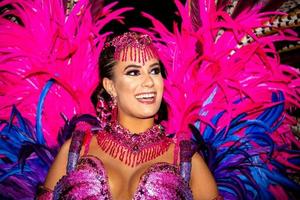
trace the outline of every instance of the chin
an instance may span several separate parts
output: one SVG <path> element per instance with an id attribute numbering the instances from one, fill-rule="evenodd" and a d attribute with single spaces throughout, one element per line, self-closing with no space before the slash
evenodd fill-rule
<path id="1" fill-rule="evenodd" d="M 136 109 L 136 113 L 139 117 L 140 115 L 140 118 L 150 118 L 154 117 L 157 113 L 159 109 L 159 107 L 155 106 L 148 107 L 142 106 L 144 107 L 140 107 L 137 111 Z"/>
<path id="2" fill-rule="evenodd" d="M 140 114 L 140 118 L 143 119 L 145 119 L 154 118 L 157 113 L 158 112 L 151 111 L 153 112 L 144 112 Z"/>
<path id="3" fill-rule="evenodd" d="M 155 114 L 142 114 L 142 116 L 141 114 L 139 118 L 144 119 L 148 119 L 156 117 L 155 116 Z"/>

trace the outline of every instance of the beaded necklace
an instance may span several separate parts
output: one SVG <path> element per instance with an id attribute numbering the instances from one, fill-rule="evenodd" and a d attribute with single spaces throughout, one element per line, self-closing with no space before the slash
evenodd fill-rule
<path id="1" fill-rule="evenodd" d="M 134 167 L 145 162 L 152 160 L 161 155 L 167 151 L 170 145 L 172 140 L 166 136 L 163 129 L 161 125 L 155 125 L 151 128 L 144 132 L 137 134 L 133 134 L 127 129 L 123 127 L 116 121 L 109 123 L 105 130 L 101 131 L 97 134 L 97 141 L 100 148 L 114 158 L 117 158 L 124 163 L 129 166 Z"/>

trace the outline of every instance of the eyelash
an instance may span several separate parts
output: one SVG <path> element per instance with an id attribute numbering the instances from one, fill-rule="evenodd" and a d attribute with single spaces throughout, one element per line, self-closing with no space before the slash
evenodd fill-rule
<path id="1" fill-rule="evenodd" d="M 130 70 L 126 72 L 126 75 L 133 76 L 135 76 L 140 75 L 140 71 L 138 70 Z M 161 73 L 161 71 L 160 67 L 154 67 L 156 68 L 152 68 L 150 72 L 150 74 L 157 75 Z"/>
<path id="2" fill-rule="evenodd" d="M 126 74 L 127 75 L 132 76 L 136 76 L 140 74 L 139 71 L 140 70 L 129 70 L 131 71 L 127 71 Z"/>
<path id="3" fill-rule="evenodd" d="M 151 75 L 152 73 L 153 71 L 154 73 L 153 74 L 157 75 L 161 73 L 161 71 L 160 67 L 156 67 L 151 69 Z"/>

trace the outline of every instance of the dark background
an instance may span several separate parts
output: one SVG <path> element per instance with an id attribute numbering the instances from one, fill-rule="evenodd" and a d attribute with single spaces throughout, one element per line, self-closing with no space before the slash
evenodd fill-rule
<path id="1" fill-rule="evenodd" d="M 134 7 L 135 9 L 131 11 L 127 12 L 123 14 L 124 18 L 124 23 L 123 25 L 117 22 L 113 22 L 106 26 L 104 30 L 110 30 L 116 33 L 120 33 L 126 31 L 131 27 L 142 27 L 146 28 L 151 26 L 151 22 L 140 15 L 142 11 L 150 14 L 162 22 L 167 26 L 169 30 L 172 30 L 172 25 L 174 21 L 179 21 L 179 17 L 175 14 L 177 10 L 173 0 L 120 0 L 115 8 L 130 7 Z M 115 2 L 115 0 L 106 0 L 104 4 Z"/>
<path id="2" fill-rule="evenodd" d="M 180 18 L 176 15 L 177 9 L 173 0 L 120 0 L 115 8 L 130 7 L 134 7 L 135 9 L 124 14 L 124 23 L 123 25 L 115 21 L 106 26 L 102 31 L 112 31 L 115 33 L 121 33 L 127 31 L 131 27 L 142 27 L 147 28 L 151 26 L 151 23 L 146 19 L 141 16 L 141 11 L 151 14 L 153 16 L 163 23 L 171 31 L 173 26 L 174 21 L 180 24 Z M 287 64 L 300 69 L 300 45 L 296 45 L 287 51 L 280 52 L 281 63 Z M 285 41 L 285 42 L 276 43 L 276 48 L 279 50 L 286 46 L 290 46 L 290 43 Z M 117 0 L 104 0 L 105 4 L 111 3 Z M 300 27 L 293 29 L 298 32 L 298 35 L 300 35 Z M 181 0 L 182 3 L 186 2 L 186 0 Z"/>

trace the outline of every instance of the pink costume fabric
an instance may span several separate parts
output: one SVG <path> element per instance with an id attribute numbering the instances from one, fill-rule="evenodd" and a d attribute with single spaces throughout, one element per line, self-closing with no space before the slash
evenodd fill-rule
<path id="1" fill-rule="evenodd" d="M 87 198 L 101 200 L 112 200 L 107 178 L 102 162 L 97 157 L 82 157 L 79 161 L 77 167 L 74 171 L 63 177 L 57 184 L 52 195 L 50 191 L 48 193 L 41 196 L 37 199 L 49 199 L 49 197 L 53 195 L 53 199 L 83 199 Z M 133 200 L 141 200 L 166 199 L 185 199 L 187 200 L 192 199 L 192 193 L 186 182 L 181 178 L 177 167 L 166 163 L 157 163 L 149 168 L 140 179 L 139 185 L 134 195 Z"/>
<path id="2" fill-rule="evenodd" d="M 74 166 L 75 167 L 69 167 L 67 171 L 67 175 L 63 176 L 55 186 L 54 191 L 42 189 L 39 191 L 38 200 L 49 199 L 83 199 L 112 200 L 112 197 L 108 183 L 108 178 L 104 168 L 103 164 L 99 158 L 92 156 L 82 156 Z M 177 166 L 166 163 L 156 163 L 146 170 L 141 177 L 138 187 L 133 197 L 133 200 L 173 199 L 174 200 L 180 199 L 191 200 L 193 199 L 191 191 L 188 184 L 180 175 L 179 169 Z M 84 134 L 83 132 L 74 132 L 69 154 L 69 163 L 75 161 L 70 156 L 74 152 L 79 152 L 81 147 L 79 144 L 83 142 L 82 141 Z M 76 144 L 75 148 L 72 144 Z"/>

